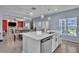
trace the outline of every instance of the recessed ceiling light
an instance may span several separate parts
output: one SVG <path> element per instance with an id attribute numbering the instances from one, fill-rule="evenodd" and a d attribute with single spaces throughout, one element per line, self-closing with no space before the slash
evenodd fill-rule
<path id="1" fill-rule="evenodd" d="M 28 13 L 32 16 L 34 15 L 33 12 Z"/>
<path id="2" fill-rule="evenodd" d="M 57 9 L 57 8 L 53 10 L 55 11 L 59 10 Z"/>

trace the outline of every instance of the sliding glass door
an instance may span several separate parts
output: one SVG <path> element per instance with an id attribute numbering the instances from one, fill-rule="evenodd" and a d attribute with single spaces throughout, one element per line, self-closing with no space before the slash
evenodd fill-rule
<path id="1" fill-rule="evenodd" d="M 65 35 L 69 35 L 74 36 L 72 35 L 77 36 L 76 29 L 77 31 L 77 17 L 71 17 L 73 18 L 69 18 L 61 19 L 59 21 L 59 26 L 61 34 Z"/>

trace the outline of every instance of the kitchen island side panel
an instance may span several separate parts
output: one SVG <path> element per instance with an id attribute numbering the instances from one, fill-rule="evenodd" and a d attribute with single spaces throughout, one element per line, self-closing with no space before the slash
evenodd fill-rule
<path id="1" fill-rule="evenodd" d="M 41 48 L 40 47 L 40 41 L 39 40 L 35 40 L 24 35 L 23 36 L 23 52 L 26 53 L 40 53 L 41 49 L 40 51 Z"/>

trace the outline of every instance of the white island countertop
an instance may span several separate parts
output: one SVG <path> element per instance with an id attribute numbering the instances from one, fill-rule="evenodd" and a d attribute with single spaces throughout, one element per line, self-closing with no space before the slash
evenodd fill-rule
<path id="1" fill-rule="evenodd" d="M 41 40 L 45 38 L 53 35 L 54 34 L 49 34 L 45 33 L 37 34 L 37 32 L 29 32 L 27 33 L 21 33 L 21 34 L 31 38 L 37 40 Z"/>

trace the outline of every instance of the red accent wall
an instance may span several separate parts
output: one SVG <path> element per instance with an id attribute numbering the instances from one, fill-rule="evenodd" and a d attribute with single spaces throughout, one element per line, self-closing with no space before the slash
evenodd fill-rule
<path id="1" fill-rule="evenodd" d="M 24 26 L 24 21 L 18 21 L 17 25 L 19 25 L 17 26 L 23 28 Z"/>
<path id="2" fill-rule="evenodd" d="M 3 31 L 6 31 L 7 33 L 7 20 L 2 20 L 2 23 Z"/>

